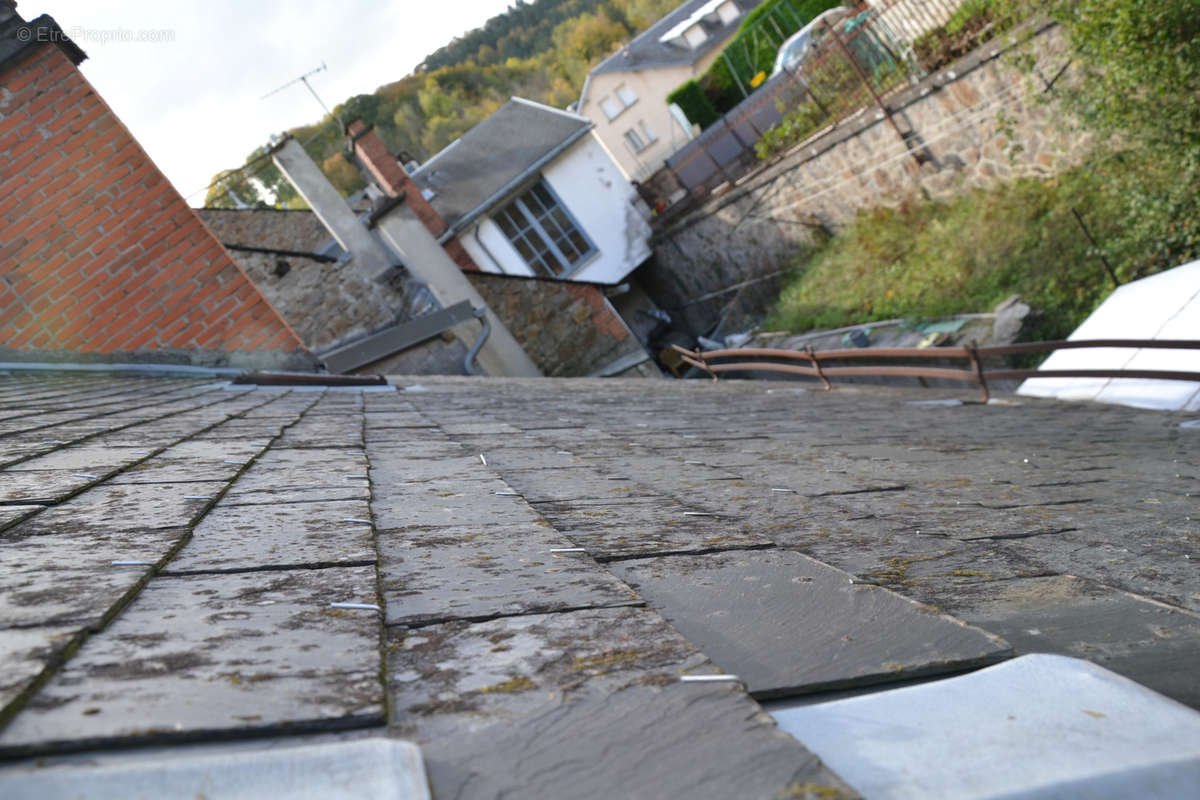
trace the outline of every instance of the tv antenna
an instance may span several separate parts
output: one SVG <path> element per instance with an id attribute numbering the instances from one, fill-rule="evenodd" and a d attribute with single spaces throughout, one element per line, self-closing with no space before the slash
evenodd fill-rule
<path id="1" fill-rule="evenodd" d="M 328 115 L 340 121 L 324 103 L 308 81 L 309 77 L 317 73 L 327 69 L 326 64 L 322 61 L 320 67 L 312 70 L 280 86 L 259 98 L 264 100 L 297 83 L 303 83 L 304 85 Z"/>

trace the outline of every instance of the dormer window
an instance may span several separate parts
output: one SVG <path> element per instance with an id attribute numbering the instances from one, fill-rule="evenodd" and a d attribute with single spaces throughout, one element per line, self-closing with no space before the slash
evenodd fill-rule
<path id="1" fill-rule="evenodd" d="M 736 5 L 730 0 L 728 0 L 717 7 L 717 13 L 722 23 L 728 25 L 737 19 L 740 15 L 740 11 Z"/>
<path id="2" fill-rule="evenodd" d="M 700 24 L 696 24 L 686 29 L 683 34 L 683 38 L 689 46 L 694 49 L 698 47 L 706 41 L 708 37 L 706 33 Z"/>

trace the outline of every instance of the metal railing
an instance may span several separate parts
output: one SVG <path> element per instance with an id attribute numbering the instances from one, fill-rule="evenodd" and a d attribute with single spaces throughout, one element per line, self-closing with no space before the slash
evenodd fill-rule
<path id="1" fill-rule="evenodd" d="M 907 142 L 884 103 L 889 96 L 924 77 L 911 45 L 918 36 L 942 26 L 965 0 L 859 0 L 855 17 L 832 26 L 816 52 L 798 68 L 789 68 L 768 79 L 739 104 L 666 159 L 664 166 L 655 175 L 663 173 L 662 182 L 684 188 L 683 199 L 700 200 L 722 183 L 732 184 L 761 165 L 754 146 L 773 128 L 786 122 L 796 143 L 874 106 Z"/>
<path id="2" fill-rule="evenodd" d="M 1122 378 L 1200 381 L 1200 372 L 1132 369 L 1060 369 L 1052 370 L 997 368 L 985 368 L 983 359 L 1072 349 L 1097 348 L 1173 349 L 1200 350 L 1200 340 L 1112 340 L 1061 340 L 981 347 L 972 344 L 958 347 L 914 348 L 870 348 L 815 351 L 810 347 L 800 351 L 763 348 L 722 349 L 703 352 L 672 345 L 683 361 L 703 371 L 717 381 L 718 373 L 766 371 L 816 378 L 822 382 L 826 390 L 832 389 L 830 377 L 901 377 L 932 378 L 973 383 L 979 386 L 985 403 L 991 398 L 988 381 L 1034 378 Z M 875 364 L 863 366 L 830 365 L 839 361 L 860 361 L 867 359 L 894 360 L 967 359 L 968 368 Z M 765 361 L 727 361 L 734 359 L 769 359 Z"/>

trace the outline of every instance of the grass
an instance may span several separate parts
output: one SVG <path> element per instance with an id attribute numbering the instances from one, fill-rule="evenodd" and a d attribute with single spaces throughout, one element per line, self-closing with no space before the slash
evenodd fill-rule
<path id="1" fill-rule="evenodd" d="M 793 264 L 794 274 L 765 323 L 771 328 L 797 332 L 900 317 L 923 318 L 989 310 L 1015 292 L 1035 310 L 1028 338 L 1039 340 L 1065 338 L 1115 288 L 1104 266 L 1074 218 L 1072 208 L 1078 211 L 1123 283 L 1200 257 L 1200 197 L 1193 189 L 1199 170 L 1145 154 L 1127 153 L 1097 158 L 1078 168 L 1049 180 L 1022 179 L 993 190 L 970 192 L 950 202 L 912 202 L 896 208 L 864 211 L 849 227 L 824 244 L 800 255 Z"/>

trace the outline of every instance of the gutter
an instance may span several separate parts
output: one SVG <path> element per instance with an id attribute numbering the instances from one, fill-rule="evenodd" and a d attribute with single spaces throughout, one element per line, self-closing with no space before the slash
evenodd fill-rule
<path id="1" fill-rule="evenodd" d="M 594 128 L 595 124 L 589 121 L 587 125 L 581 128 L 557 145 L 486 199 L 482 203 L 449 226 L 437 239 L 438 244 L 444 245 L 453 239 L 477 219 L 487 212 L 549 162 L 562 153 Z"/>

